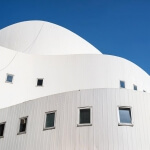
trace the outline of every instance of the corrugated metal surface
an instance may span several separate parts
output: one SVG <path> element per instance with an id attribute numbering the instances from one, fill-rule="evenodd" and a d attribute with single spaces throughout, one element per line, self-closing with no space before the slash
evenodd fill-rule
<path id="1" fill-rule="evenodd" d="M 3 109 L 0 109 L 0 122 L 6 121 L 6 125 L 4 137 L 0 139 L 0 149 L 3 150 L 149 150 L 150 148 L 150 94 L 145 93 L 141 92 L 123 89 L 92 89 L 90 90 L 85 90 L 63 93 L 45 97 L 30 101 L 17 105 Z M 127 126 L 118 126 L 117 109 L 117 105 L 126 106 L 132 106 L 134 126 L 133 127 Z M 85 106 L 92 106 L 93 113 L 92 126 L 77 127 L 77 114 L 78 107 L 83 107 Z M 43 131 L 44 118 L 45 112 L 57 110 L 56 119 L 56 127 L 55 129 Z M 18 135 L 17 134 L 19 126 L 19 118 L 24 116 L 28 116 L 27 132 L 26 134 Z"/>

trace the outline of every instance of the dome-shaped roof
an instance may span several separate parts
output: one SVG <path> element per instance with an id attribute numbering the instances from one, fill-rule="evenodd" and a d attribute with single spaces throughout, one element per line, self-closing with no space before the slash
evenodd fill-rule
<path id="1" fill-rule="evenodd" d="M 60 26 L 56 25 L 52 23 L 41 21 L 25 21 L 27 22 L 23 22 L 12 25 L 0 30 L 0 46 L 1 46 L 14 50 L 30 54 L 51 55 L 76 54 L 101 54 L 101 52 L 89 43 L 77 35 L 70 31 Z"/>

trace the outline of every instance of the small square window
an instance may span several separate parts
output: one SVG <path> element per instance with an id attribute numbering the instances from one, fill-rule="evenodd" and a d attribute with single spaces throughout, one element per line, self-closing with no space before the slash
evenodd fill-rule
<path id="1" fill-rule="evenodd" d="M 137 90 L 137 86 L 135 85 L 133 85 L 133 89 L 136 90 Z"/>
<path id="2" fill-rule="evenodd" d="M 11 83 L 13 83 L 13 79 L 14 75 L 10 74 L 8 74 L 7 73 L 6 82 Z"/>
<path id="3" fill-rule="evenodd" d="M 52 112 L 47 112 L 45 115 L 45 122 L 44 129 L 54 129 L 55 127 L 55 117 L 56 111 L 50 111 Z"/>
<path id="4" fill-rule="evenodd" d="M 27 117 L 22 117 L 24 118 L 20 118 L 20 123 L 19 130 L 19 134 L 22 133 L 26 133 L 27 123 Z"/>
<path id="5" fill-rule="evenodd" d="M 118 107 L 119 121 L 119 125 L 132 125 L 130 126 L 134 125 L 132 123 L 132 118 L 131 107 Z"/>
<path id="6" fill-rule="evenodd" d="M 78 120 L 78 126 L 91 125 L 92 125 L 92 121 L 91 123 L 92 118 L 91 111 L 91 107 L 87 107 L 83 108 L 79 108 L 79 120 L 78 118 L 79 122 Z"/>
<path id="7" fill-rule="evenodd" d="M 120 81 L 120 88 L 125 88 L 125 82 L 124 81 Z"/>
<path id="8" fill-rule="evenodd" d="M 43 79 L 37 79 L 37 86 L 43 86 Z"/>
<path id="9" fill-rule="evenodd" d="M 4 137 L 4 135 L 5 123 L 0 123 L 0 138 Z"/>

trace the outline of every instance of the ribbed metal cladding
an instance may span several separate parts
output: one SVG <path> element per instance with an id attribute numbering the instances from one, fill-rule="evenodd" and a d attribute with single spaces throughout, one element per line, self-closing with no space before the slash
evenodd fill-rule
<path id="1" fill-rule="evenodd" d="M 85 90 L 75 91 L 53 95 L 44 97 L 19 104 L 17 105 L 2 109 L 0 109 L 0 122 L 6 122 L 6 126 L 4 136 L 4 138 L 0 138 L 0 150 L 150 150 L 150 94 L 131 90 L 121 89 L 91 89 Z M 118 126 L 117 106 L 132 106 L 133 127 L 129 126 Z M 78 117 L 78 107 L 86 107 L 88 106 L 92 107 L 92 126 L 87 126 L 77 127 Z M 49 111 L 53 111 L 56 110 L 56 128 L 49 130 L 43 130 L 45 113 Z M 23 117 L 28 116 L 27 133 L 25 134 L 17 135 L 19 128 L 19 118 Z"/>

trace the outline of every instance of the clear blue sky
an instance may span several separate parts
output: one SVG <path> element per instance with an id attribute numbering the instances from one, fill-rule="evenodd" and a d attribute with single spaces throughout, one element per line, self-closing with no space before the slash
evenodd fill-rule
<path id="1" fill-rule="evenodd" d="M 123 57 L 135 63 L 145 70 L 150 75 L 150 0 L 86 0 L 0 0 L 0 29 L 7 26 L 21 21 L 32 20 L 42 20 L 52 22 L 67 28 L 79 35 L 88 41 L 97 48 L 103 53 Z"/>

